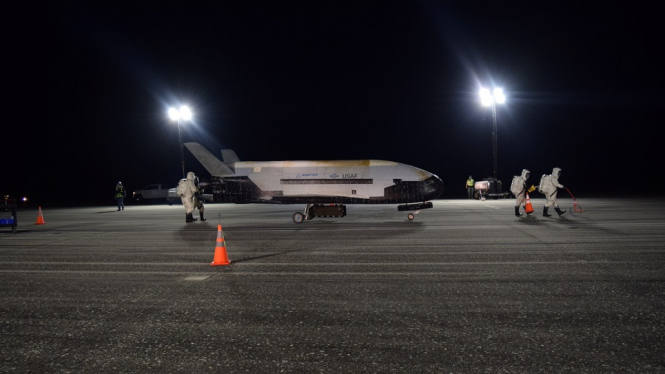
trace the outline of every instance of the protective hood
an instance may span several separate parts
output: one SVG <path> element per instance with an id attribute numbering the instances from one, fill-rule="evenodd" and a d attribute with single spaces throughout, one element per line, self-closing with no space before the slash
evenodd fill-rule
<path id="1" fill-rule="evenodd" d="M 562 169 L 555 167 L 552 172 L 552 176 L 558 179 L 560 177 Z"/>
<path id="2" fill-rule="evenodd" d="M 187 174 L 187 178 L 185 179 L 190 180 L 194 181 L 196 179 L 195 174 L 194 172 L 188 172 Z"/>
<path id="3" fill-rule="evenodd" d="M 526 169 L 523 169 L 521 175 L 521 176 L 525 181 L 528 180 L 528 179 L 530 175 L 530 171 Z"/>

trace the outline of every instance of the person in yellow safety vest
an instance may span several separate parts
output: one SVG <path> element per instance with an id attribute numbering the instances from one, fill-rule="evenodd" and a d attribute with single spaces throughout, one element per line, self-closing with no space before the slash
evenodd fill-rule
<path id="1" fill-rule="evenodd" d="M 466 186 L 468 195 L 468 199 L 473 199 L 474 187 L 475 182 L 471 175 L 470 175 L 467 181 L 466 182 Z"/>
<path id="2" fill-rule="evenodd" d="M 115 191 L 116 191 L 115 197 L 117 201 L 118 207 L 118 211 L 124 210 L 124 202 L 123 202 L 125 195 L 126 197 L 126 192 L 124 187 L 120 181 L 117 183 Z"/>

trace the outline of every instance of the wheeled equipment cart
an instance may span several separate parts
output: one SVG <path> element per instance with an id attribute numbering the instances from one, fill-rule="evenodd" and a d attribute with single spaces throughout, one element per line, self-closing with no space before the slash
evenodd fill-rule
<path id="1" fill-rule="evenodd" d="M 3 218 L 0 218 L 0 227 L 10 227 L 15 235 L 17 231 L 17 204 L 15 199 L 3 198 L 5 199 L 0 200 L 0 216 Z M 5 212 L 11 214 L 11 217 L 6 217 L 7 214 L 2 214 Z"/>

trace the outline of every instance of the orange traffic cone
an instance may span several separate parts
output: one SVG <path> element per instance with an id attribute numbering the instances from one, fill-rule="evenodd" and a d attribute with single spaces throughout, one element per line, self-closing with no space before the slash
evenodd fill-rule
<path id="1" fill-rule="evenodd" d="M 527 214 L 534 212 L 533 206 L 532 206 L 530 198 L 527 192 L 526 194 L 526 199 L 525 210 Z"/>
<path id="2" fill-rule="evenodd" d="M 213 263 L 212 261 L 211 266 L 217 266 L 228 265 L 231 263 L 228 258 L 221 224 L 218 226 L 218 230 L 214 258 Z"/>
<path id="3" fill-rule="evenodd" d="M 41 225 L 45 224 L 45 223 L 42 212 L 41 207 L 40 205 L 39 207 L 37 221 L 35 224 L 37 225 Z"/>

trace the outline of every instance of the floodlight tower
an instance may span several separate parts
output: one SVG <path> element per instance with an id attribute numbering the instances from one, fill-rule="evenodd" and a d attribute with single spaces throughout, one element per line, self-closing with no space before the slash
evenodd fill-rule
<path id="1" fill-rule="evenodd" d="M 480 92 L 481 104 L 486 107 L 491 106 L 492 110 L 493 128 L 493 146 L 494 168 L 494 179 L 497 180 L 498 166 L 498 151 L 497 130 L 496 107 L 496 103 L 501 104 L 505 103 L 505 96 L 501 88 L 494 88 L 493 93 L 491 93 L 489 89 L 485 88 L 481 88 Z"/>
<path id="2" fill-rule="evenodd" d="M 183 180 L 185 177 L 184 148 L 182 138 L 182 130 L 180 125 L 181 119 L 184 121 L 190 121 L 192 118 L 192 113 L 188 106 L 182 105 L 179 110 L 173 107 L 169 108 L 168 113 L 171 120 L 177 121 L 179 140 L 180 154 L 182 174 Z"/>

